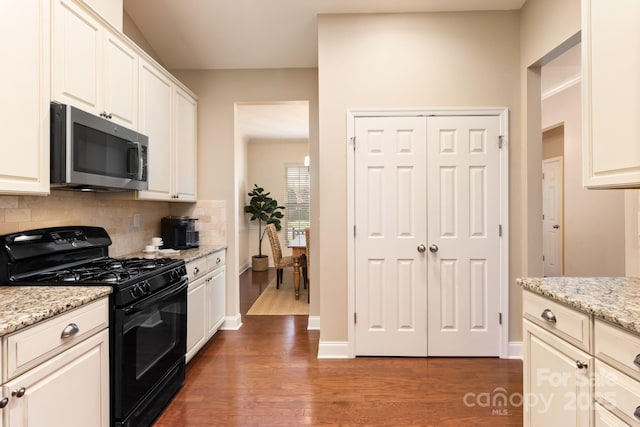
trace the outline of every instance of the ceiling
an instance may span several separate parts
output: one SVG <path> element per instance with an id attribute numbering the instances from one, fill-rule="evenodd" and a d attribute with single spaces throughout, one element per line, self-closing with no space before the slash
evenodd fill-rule
<path id="1" fill-rule="evenodd" d="M 124 9 L 143 35 L 162 64 L 170 70 L 187 69 L 254 69 L 277 68 L 317 68 L 317 18 L 318 14 L 428 12 L 486 10 L 518 10 L 526 0 L 179 0 L 123 0 Z M 309 129 L 308 102 L 284 102 L 275 104 L 237 105 L 237 135 L 247 140 L 308 139 Z"/>
<path id="2" fill-rule="evenodd" d="M 520 9 L 525 0 L 179 0 L 123 0 L 124 9 L 145 37 L 167 69 L 232 69 L 299 68 L 317 67 L 317 14 L 369 13 L 385 13 Z"/>

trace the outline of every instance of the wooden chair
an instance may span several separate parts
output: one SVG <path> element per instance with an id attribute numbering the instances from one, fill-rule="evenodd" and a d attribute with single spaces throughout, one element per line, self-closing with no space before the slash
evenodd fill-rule
<path id="1" fill-rule="evenodd" d="M 308 303 L 310 303 L 310 281 L 309 283 L 310 271 L 309 269 L 310 265 L 310 228 L 305 228 L 304 233 L 305 231 L 306 247 L 306 261 L 304 269 L 305 284 L 307 289 L 308 299 Z"/>
<path id="2" fill-rule="evenodd" d="M 294 262 L 292 256 L 282 257 L 282 251 L 276 228 L 273 224 L 267 224 L 266 229 L 267 234 L 271 245 L 272 253 L 274 260 L 274 265 L 277 272 L 276 287 L 278 290 L 281 282 L 282 284 L 283 272 L 284 267 L 293 267 Z"/>

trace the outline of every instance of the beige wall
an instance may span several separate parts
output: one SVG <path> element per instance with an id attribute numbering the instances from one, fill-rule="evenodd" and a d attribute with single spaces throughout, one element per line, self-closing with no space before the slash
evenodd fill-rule
<path id="1" fill-rule="evenodd" d="M 543 100 L 542 129 L 563 124 L 564 130 L 564 275 L 569 276 L 625 276 L 625 236 L 624 213 L 624 190 L 585 190 L 582 185 L 581 96 L 581 85 L 576 84 Z"/>
<path id="2" fill-rule="evenodd" d="M 349 108 L 506 107 L 510 110 L 511 147 L 520 145 L 519 48 L 518 12 L 488 12 L 484 13 L 451 13 L 372 15 L 320 15 L 318 25 L 319 45 L 320 138 L 319 169 L 320 190 L 319 207 L 322 230 L 320 237 L 321 342 L 347 342 L 348 323 L 352 317 L 347 311 L 347 256 L 346 113 Z M 521 225 L 512 219 L 512 242 L 519 242 Z M 515 187 L 511 195 L 511 205 L 519 202 L 519 188 Z M 512 167 L 512 175 L 520 172 Z"/>
<path id="3" fill-rule="evenodd" d="M 521 145 L 511 150 L 512 194 L 519 199 L 511 202 L 511 219 L 521 225 L 519 232 L 512 240 L 511 253 L 511 277 L 528 276 L 540 276 L 542 272 L 542 228 L 540 219 L 542 214 L 541 201 L 541 162 L 542 158 L 541 141 L 541 88 L 540 65 L 566 50 L 561 45 L 574 45 L 576 41 L 570 42 L 580 30 L 580 0 L 528 0 L 520 11 L 520 64 L 521 122 L 520 135 Z M 513 285 L 510 303 L 510 337 L 512 341 L 520 341 L 522 336 L 521 309 L 521 290 Z M 518 172 L 514 178 L 514 167 Z"/>
<path id="4" fill-rule="evenodd" d="M 564 155 L 564 127 L 565 126 L 561 125 L 549 130 L 543 132 L 543 159 L 549 159 L 555 157 L 559 157 Z"/>
<path id="5" fill-rule="evenodd" d="M 311 169 L 314 169 L 318 158 L 312 154 L 318 150 L 318 85 L 316 69 L 276 69 L 272 70 L 180 70 L 172 73 L 198 95 L 198 142 L 199 146 L 198 177 L 199 198 L 214 200 L 225 200 L 228 208 L 226 219 L 228 253 L 227 298 L 227 316 L 239 315 L 239 299 L 238 294 L 240 262 L 241 237 L 240 210 L 244 204 L 239 195 L 237 168 L 239 143 L 235 131 L 235 104 L 240 103 L 252 103 L 308 100 L 309 104 Z M 317 315 L 319 309 L 319 288 L 312 285 L 310 314 Z M 318 184 L 317 179 L 312 185 L 312 201 Z M 314 276 L 318 270 L 312 269 L 311 282 L 319 283 Z M 312 203 L 312 218 L 317 217 Z M 320 255 L 311 248 L 315 258 Z M 311 227 L 318 227 L 316 222 Z"/>
<path id="6" fill-rule="evenodd" d="M 281 206 L 285 204 L 285 168 L 287 164 L 303 164 L 304 158 L 309 153 L 307 140 L 291 141 L 250 141 L 248 145 L 248 175 L 247 182 L 249 191 L 256 184 L 271 193 L 271 197 L 278 201 Z M 258 254 L 258 235 L 257 222 L 250 222 L 248 214 L 243 216 L 245 226 L 249 228 L 249 240 L 248 257 Z M 274 265 L 269 241 L 265 234 L 262 246 L 263 254 L 270 257 L 270 265 Z M 285 246 L 284 231 L 279 232 L 283 255 L 291 255 L 291 250 Z M 249 202 L 249 198 L 245 193 L 243 206 Z"/>

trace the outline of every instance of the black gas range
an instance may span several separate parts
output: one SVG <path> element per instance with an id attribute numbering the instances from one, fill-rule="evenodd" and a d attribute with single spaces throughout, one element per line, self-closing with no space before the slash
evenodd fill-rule
<path id="1" fill-rule="evenodd" d="M 111 424 L 115 426 L 149 426 L 183 384 L 185 375 L 187 274 L 184 261 L 170 258 L 113 258 L 108 256 L 108 248 L 112 242 L 106 231 L 101 227 L 73 226 L 31 230 L 0 236 L 0 285 L 45 285 L 112 286 L 113 292 L 110 297 L 110 344 Z"/>

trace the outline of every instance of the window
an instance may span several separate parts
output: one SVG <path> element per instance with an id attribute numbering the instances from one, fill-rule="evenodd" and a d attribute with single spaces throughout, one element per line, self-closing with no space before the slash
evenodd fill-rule
<path id="1" fill-rule="evenodd" d="M 287 243 L 293 239 L 294 232 L 304 232 L 305 228 L 310 226 L 310 187 L 309 168 L 299 164 L 286 166 L 286 178 L 284 224 L 286 239 Z"/>

